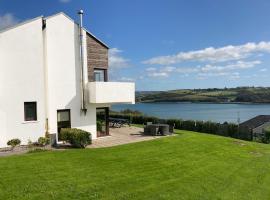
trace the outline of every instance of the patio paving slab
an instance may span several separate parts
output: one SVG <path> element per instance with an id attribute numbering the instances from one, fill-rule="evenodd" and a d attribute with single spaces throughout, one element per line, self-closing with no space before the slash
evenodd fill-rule
<path id="1" fill-rule="evenodd" d="M 110 136 L 102 137 L 96 139 L 91 142 L 93 143 L 86 148 L 97 148 L 110 147 L 125 144 L 138 142 L 143 141 L 151 140 L 163 137 L 170 137 L 168 136 L 146 136 L 142 135 L 143 131 L 143 128 L 136 127 L 132 126 L 124 126 L 126 127 L 116 128 L 110 128 Z"/>

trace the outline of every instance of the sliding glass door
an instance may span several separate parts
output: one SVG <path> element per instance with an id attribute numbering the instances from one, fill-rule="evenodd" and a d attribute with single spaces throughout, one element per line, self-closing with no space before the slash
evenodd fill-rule
<path id="1" fill-rule="evenodd" d="M 96 112 L 97 114 L 97 137 L 100 137 L 109 135 L 109 108 L 97 108 Z"/>

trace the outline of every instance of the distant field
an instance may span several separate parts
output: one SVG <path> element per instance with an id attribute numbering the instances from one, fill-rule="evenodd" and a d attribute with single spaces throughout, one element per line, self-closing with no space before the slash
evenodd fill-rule
<path id="1" fill-rule="evenodd" d="M 184 131 L 177 131 L 177 136 L 109 148 L 45 152 L 0 158 L 0 199 L 25 199 L 32 200 L 36 199 L 43 200 L 55 199 L 60 200 L 74 199 L 83 200 L 106 200 L 174 200 L 178 199 L 189 200 L 199 199 L 209 200 L 213 199 L 228 200 L 265 200 L 270 198 L 270 146 L 266 145 L 199 133 Z"/>
<path id="2" fill-rule="evenodd" d="M 136 98 L 137 102 L 195 102 L 212 102 L 216 103 L 233 102 L 240 102 L 263 103 L 270 103 L 270 88 L 262 87 L 238 87 L 238 88 L 212 89 L 200 89 L 190 90 L 186 89 L 180 90 L 162 91 L 152 92 L 136 92 Z"/>

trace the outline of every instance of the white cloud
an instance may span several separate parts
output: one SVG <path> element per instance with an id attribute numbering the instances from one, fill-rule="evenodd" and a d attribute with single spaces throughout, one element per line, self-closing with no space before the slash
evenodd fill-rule
<path id="1" fill-rule="evenodd" d="M 194 68 L 189 67 L 191 68 L 185 67 L 187 68 L 180 67 L 176 69 L 176 72 L 180 73 L 187 74 L 198 72 L 200 71 L 200 66 L 198 66 Z"/>
<path id="2" fill-rule="evenodd" d="M 117 81 L 133 81 L 133 79 L 125 77 L 122 77 L 121 74 L 123 68 L 127 68 L 130 67 L 130 61 L 122 56 L 121 54 L 122 52 L 123 51 L 117 48 L 113 48 L 109 50 L 109 74 L 110 80 Z"/>
<path id="3" fill-rule="evenodd" d="M 122 78 L 118 79 L 118 81 L 125 82 L 132 82 L 135 80 L 133 78 L 125 77 L 120 77 Z"/>
<path id="4" fill-rule="evenodd" d="M 62 3 L 68 3 L 72 0 L 58 0 Z"/>
<path id="5" fill-rule="evenodd" d="M 192 74 L 195 75 L 201 79 L 204 79 L 210 77 L 228 76 L 231 79 L 239 79 L 240 77 L 239 70 L 243 70 L 255 67 L 257 65 L 261 64 L 261 61 L 257 60 L 253 61 L 238 61 L 233 63 L 229 63 L 221 65 L 217 65 L 209 64 L 203 66 L 189 67 L 180 67 L 168 66 L 157 68 L 151 68 L 151 67 L 146 69 L 147 75 L 150 77 L 168 77 L 173 74 L 178 73 L 185 76 L 186 77 L 190 75 L 188 74 Z"/>
<path id="6" fill-rule="evenodd" d="M 252 68 L 259 64 L 261 64 L 261 61 L 257 60 L 255 61 L 237 61 L 236 63 L 228 64 L 223 66 L 209 65 L 211 64 L 206 65 L 200 69 L 204 72 L 214 71 L 218 72 L 227 71 L 237 70 L 241 69 L 245 69 Z"/>
<path id="7" fill-rule="evenodd" d="M 146 68 L 146 71 L 156 71 L 157 69 L 153 67 L 148 67 L 150 68 Z"/>
<path id="8" fill-rule="evenodd" d="M 125 58 L 120 55 L 122 51 L 117 48 L 113 48 L 109 50 L 109 65 L 110 69 L 118 69 L 122 68 L 129 67 L 130 63 L 129 65 L 129 60 Z"/>
<path id="9" fill-rule="evenodd" d="M 167 73 L 175 71 L 176 67 L 168 66 L 166 66 L 160 69 L 162 70 L 160 71 L 165 72 L 169 72 Z"/>
<path id="10" fill-rule="evenodd" d="M 18 23 L 19 21 L 14 15 L 10 13 L 7 13 L 1 16 L 0 17 L 0 30 L 2 30 L 9 27 L 14 25 Z"/>
<path id="11" fill-rule="evenodd" d="M 226 77 L 231 80 L 235 80 L 240 78 L 240 73 L 238 72 L 220 72 L 216 73 L 210 72 L 204 72 L 202 73 L 198 73 L 197 75 L 197 79 L 206 79 L 212 77 Z"/>
<path id="12" fill-rule="evenodd" d="M 223 62 L 235 60 L 239 60 L 250 56 L 255 53 L 270 53 L 270 42 L 266 42 L 262 41 L 263 42 L 255 43 L 247 43 L 243 45 L 234 46 L 232 45 L 227 46 L 219 48 L 215 48 L 211 47 L 200 50 L 184 52 L 179 52 L 178 54 L 172 55 L 155 57 L 150 59 L 143 62 L 145 64 L 149 64 L 170 65 L 180 63 L 184 61 L 202 61 L 219 62 Z"/>
<path id="13" fill-rule="evenodd" d="M 226 76 L 230 74 L 227 72 L 220 72 L 216 73 L 210 72 L 201 72 L 197 74 L 199 78 L 200 77 L 213 77 Z"/>
<path id="14" fill-rule="evenodd" d="M 261 72 L 265 72 L 269 70 L 265 68 L 258 70 Z"/>
<path id="15" fill-rule="evenodd" d="M 231 74 L 229 78 L 233 80 L 240 79 L 241 77 L 240 78 L 240 73 L 239 72 L 235 72 Z"/>
<path id="16" fill-rule="evenodd" d="M 169 76 L 169 73 L 165 72 L 153 72 L 146 74 L 150 77 L 161 78 L 165 78 Z"/>
<path id="17" fill-rule="evenodd" d="M 147 72 L 147 76 L 150 77 L 156 77 L 165 78 L 169 76 L 174 70 L 175 72 L 176 67 L 168 66 L 166 66 L 158 69 L 153 67 L 148 68 L 147 67 L 145 71 Z"/>

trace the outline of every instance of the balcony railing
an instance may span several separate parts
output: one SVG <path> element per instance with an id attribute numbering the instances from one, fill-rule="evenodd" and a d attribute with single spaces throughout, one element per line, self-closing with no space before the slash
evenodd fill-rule
<path id="1" fill-rule="evenodd" d="M 134 104 L 135 102 L 135 83 L 119 82 L 89 82 L 88 85 L 89 103 L 100 104 L 116 104 L 123 103 Z"/>

